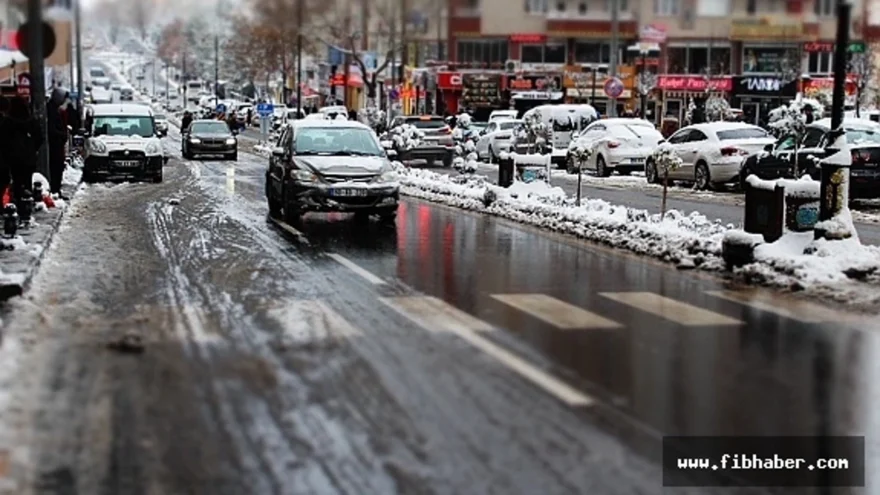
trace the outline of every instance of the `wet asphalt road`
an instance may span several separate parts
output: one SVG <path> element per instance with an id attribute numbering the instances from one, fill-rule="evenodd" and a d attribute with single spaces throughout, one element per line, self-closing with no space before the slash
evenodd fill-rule
<path id="1" fill-rule="evenodd" d="M 343 215 L 310 216 L 294 234 L 267 222 L 263 193 L 264 160 L 244 153 L 238 162 L 171 160 L 163 184 L 92 185 L 79 194 L 28 295 L 5 308 L 0 378 L 0 493 L 131 494 L 594 494 L 685 493 L 661 488 L 658 461 L 662 434 L 871 434 L 879 427 L 871 406 L 879 395 L 876 323 L 760 291 L 731 291 L 715 279 L 493 219 L 411 200 L 402 203 L 396 226 L 355 223 Z M 145 339 L 141 354 L 122 353 L 107 347 L 126 333 Z M 175 134 L 166 140 L 170 149 L 178 148 Z"/>

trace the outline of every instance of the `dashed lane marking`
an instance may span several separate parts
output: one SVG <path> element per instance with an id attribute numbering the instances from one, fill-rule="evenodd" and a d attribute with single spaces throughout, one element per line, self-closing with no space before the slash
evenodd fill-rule
<path id="1" fill-rule="evenodd" d="M 315 300 L 286 300 L 273 304 L 266 314 L 277 322 L 282 328 L 285 336 L 288 341 L 295 344 L 303 344 L 312 342 L 329 341 L 361 335 L 361 330 L 350 323 L 325 303 Z"/>
<path id="2" fill-rule="evenodd" d="M 368 271 L 343 256 L 336 253 L 328 253 L 329 258 L 330 257 L 356 274 L 363 278 L 370 283 L 376 285 L 383 285 L 387 283 L 382 279 Z"/>
<path id="3" fill-rule="evenodd" d="M 685 326 L 709 326 L 732 325 L 740 325 L 744 323 L 736 319 L 650 292 L 604 292 L 599 295 L 615 301 L 649 313 Z"/>
<path id="4" fill-rule="evenodd" d="M 456 335 L 494 359 L 509 369 L 571 407 L 585 407 L 593 404 L 594 400 L 590 397 L 482 336 L 477 332 L 491 330 L 491 325 L 465 313 L 438 299 L 430 296 L 410 297 L 379 298 L 383 303 L 429 331 L 444 330 Z"/>
<path id="5" fill-rule="evenodd" d="M 512 307 L 529 314 L 543 321 L 560 329 L 570 330 L 579 329 L 611 329 L 622 328 L 621 324 L 553 297 L 543 294 L 493 294 L 491 297 Z"/>
<path id="6" fill-rule="evenodd" d="M 787 297 L 776 296 L 756 291 L 746 290 L 744 291 L 706 291 L 709 295 L 754 308 L 759 310 L 768 312 L 804 323 L 811 324 L 830 322 L 857 322 L 863 320 L 857 316 L 845 314 L 810 302 Z"/>

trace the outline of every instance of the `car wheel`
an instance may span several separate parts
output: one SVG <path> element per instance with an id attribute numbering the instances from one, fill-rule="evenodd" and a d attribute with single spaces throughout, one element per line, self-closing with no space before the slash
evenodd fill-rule
<path id="1" fill-rule="evenodd" d="M 152 177 L 152 182 L 155 183 L 162 183 L 163 181 L 163 174 L 161 170 L 157 174 Z"/>
<path id="2" fill-rule="evenodd" d="M 293 200 L 287 196 L 286 188 L 283 194 L 284 194 L 284 200 L 282 212 L 284 222 L 288 224 L 293 225 L 297 224 L 301 219 L 302 214 L 300 210 L 295 206 Z"/>
<path id="3" fill-rule="evenodd" d="M 705 162 L 700 162 L 696 165 L 695 172 L 695 188 L 699 190 L 707 190 L 711 188 L 711 179 L 708 167 Z"/>
<path id="4" fill-rule="evenodd" d="M 657 168 L 653 161 L 647 161 L 645 167 L 645 173 L 646 179 L 649 184 L 656 184 L 660 183 L 660 180 Z"/>
<path id="5" fill-rule="evenodd" d="M 607 169 L 605 161 L 603 157 L 599 155 L 596 161 L 596 175 L 599 177 L 607 177 L 610 175 L 610 171 Z"/>
<path id="6" fill-rule="evenodd" d="M 280 216 L 282 211 L 282 206 L 278 199 L 274 197 L 274 193 L 272 189 L 270 180 L 267 173 L 265 189 L 269 212 L 269 215 L 276 218 Z"/>

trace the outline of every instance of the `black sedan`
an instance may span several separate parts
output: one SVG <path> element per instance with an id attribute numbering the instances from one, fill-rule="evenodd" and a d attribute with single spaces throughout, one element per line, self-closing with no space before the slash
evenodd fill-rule
<path id="1" fill-rule="evenodd" d="M 797 161 L 798 176 L 809 174 L 815 181 L 820 179 L 820 168 L 819 161 L 829 153 L 826 149 L 831 123 L 830 119 L 823 119 L 807 126 L 795 153 L 795 138 L 791 136 L 784 136 L 773 145 L 769 145 L 763 152 L 750 156 L 744 161 L 740 174 L 740 180 L 743 185 L 748 176 L 753 174 L 763 179 L 794 178 L 795 157 Z M 880 197 L 880 124 L 866 119 L 846 118 L 843 123 L 852 155 L 850 194 L 851 199 Z"/>
<path id="2" fill-rule="evenodd" d="M 226 122 L 215 120 L 195 120 L 182 133 L 181 151 L 184 158 L 192 159 L 199 155 L 221 155 L 230 160 L 237 160 L 237 139 Z"/>
<path id="3" fill-rule="evenodd" d="M 277 217 L 281 214 L 287 223 L 296 223 L 305 212 L 352 212 L 361 219 L 377 214 L 384 221 L 395 221 L 399 198 L 399 186 L 390 162 L 377 137 L 369 127 L 355 121 L 299 120 L 284 128 L 277 147 L 273 150 L 266 176 L 266 193 L 270 214 Z"/>

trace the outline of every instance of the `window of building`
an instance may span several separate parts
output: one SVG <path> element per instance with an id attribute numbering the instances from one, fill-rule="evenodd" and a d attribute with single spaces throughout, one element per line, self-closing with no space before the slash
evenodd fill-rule
<path id="1" fill-rule="evenodd" d="M 565 12 L 566 10 L 566 3 L 561 1 L 556 3 L 556 10 L 559 12 Z"/>
<path id="2" fill-rule="evenodd" d="M 655 0 L 655 14 L 659 16 L 676 16 L 679 14 L 680 4 L 680 0 Z"/>
<path id="3" fill-rule="evenodd" d="M 711 74 L 717 75 L 724 74 L 729 74 L 731 51 L 729 47 L 712 46 L 711 49 L 705 45 L 700 46 L 680 47 L 667 47 L 667 67 L 666 72 L 670 74 L 690 74 L 694 75 Z"/>
<path id="4" fill-rule="evenodd" d="M 542 63 L 553 64 L 565 64 L 567 61 L 567 51 L 566 44 L 562 43 L 549 43 L 544 45 L 522 45 L 520 49 L 522 63 L 527 63 L 538 64 Z"/>
<path id="5" fill-rule="evenodd" d="M 698 0 L 697 5 L 697 15 L 703 17 L 724 17 L 729 15 L 731 10 L 731 0 Z"/>
<path id="6" fill-rule="evenodd" d="M 814 11 L 816 15 L 821 16 L 831 16 L 835 15 L 836 0 L 814 0 Z"/>
<path id="7" fill-rule="evenodd" d="M 538 14 L 543 14 L 548 12 L 548 0 L 525 0 L 525 10 L 527 13 Z"/>
<path id="8" fill-rule="evenodd" d="M 509 58 L 508 53 L 508 40 L 485 40 L 457 41 L 456 62 L 472 62 L 489 64 L 496 63 L 504 64 Z"/>
<path id="9" fill-rule="evenodd" d="M 574 49 L 574 59 L 575 63 L 584 64 L 606 64 L 610 63 L 610 43 L 588 42 L 575 42 Z"/>
<path id="10" fill-rule="evenodd" d="M 629 11 L 629 0 L 616 0 L 617 2 L 619 12 Z M 605 10 L 610 12 L 612 7 L 612 2 L 615 0 L 605 0 Z"/>
<path id="11" fill-rule="evenodd" d="M 748 14 L 752 15 L 756 14 L 757 10 L 757 0 L 747 0 L 747 5 L 746 9 Z"/>
<path id="12" fill-rule="evenodd" d="M 825 74 L 833 72 L 832 57 L 832 53 L 826 52 L 822 52 L 818 53 L 809 53 L 808 60 L 808 73 L 813 74 Z"/>
<path id="13" fill-rule="evenodd" d="M 582 15 L 586 14 L 588 10 L 588 7 L 586 2 L 580 2 L 578 5 L 578 13 Z"/>

